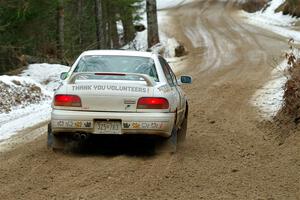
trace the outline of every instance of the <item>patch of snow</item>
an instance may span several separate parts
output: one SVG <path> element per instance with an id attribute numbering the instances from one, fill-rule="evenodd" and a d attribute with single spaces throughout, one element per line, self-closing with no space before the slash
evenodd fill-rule
<path id="1" fill-rule="evenodd" d="M 50 98 L 51 94 L 46 90 L 38 83 L 32 80 L 32 79 L 15 76 L 0 76 L 0 91 L 1 89 L 0 98 L 1 99 L 0 106 L 0 114 L 3 113 L 7 113 L 14 109 L 22 108 L 31 104 L 37 103 L 46 99 Z"/>
<path id="2" fill-rule="evenodd" d="M 258 107 L 260 111 L 260 115 L 265 119 L 270 120 L 275 116 L 280 109 L 282 105 L 283 101 L 284 89 L 283 89 L 287 79 L 284 75 L 284 72 L 287 66 L 287 61 L 285 60 L 277 66 L 272 72 L 272 78 L 273 79 L 268 82 L 261 88 L 255 93 L 251 100 L 251 102 L 254 106 Z"/>
<path id="3" fill-rule="evenodd" d="M 266 9 L 259 11 L 255 13 L 248 13 L 244 11 L 240 11 L 241 16 L 245 17 L 247 23 L 263 28 L 285 37 L 289 39 L 292 38 L 298 43 L 300 42 L 300 36 L 299 31 L 293 30 L 293 27 L 298 20 L 298 19 L 288 15 L 283 15 L 283 12 L 275 13 L 275 11 L 280 5 L 284 3 L 284 0 L 272 0 Z M 285 71 L 287 68 L 287 60 L 283 60 L 272 72 L 272 79 L 256 92 L 251 100 L 251 103 L 259 108 L 261 116 L 266 119 L 271 120 L 277 113 L 280 109 L 283 102 L 284 88 L 287 78 L 285 75 Z M 294 51 L 294 54 L 299 56 L 299 52 Z"/>
<path id="4" fill-rule="evenodd" d="M 17 132 L 40 123 L 50 120 L 51 104 L 51 100 L 46 100 L 37 104 L 33 104 L 25 107 L 23 108 L 18 108 L 12 111 L 7 114 L 0 114 L 0 141 L 7 139 L 16 134 Z"/>
<path id="5" fill-rule="evenodd" d="M 288 62 L 286 59 L 279 64 L 278 64 L 276 68 L 272 71 L 271 76 L 272 74 L 272 79 L 256 92 L 251 100 L 251 103 L 259 108 L 261 112 L 260 113 L 263 118 L 270 120 L 274 117 L 281 108 L 283 103 L 284 87 L 289 77 L 289 73 L 287 72 L 288 68 Z M 300 58 L 300 51 L 296 48 L 287 53 L 292 53 L 296 58 Z"/>
<path id="6" fill-rule="evenodd" d="M 299 19 L 296 18 L 288 15 L 283 15 L 283 12 L 275 13 L 275 11 L 283 2 L 284 4 L 284 0 L 272 0 L 267 8 L 257 12 L 253 13 L 249 13 L 244 11 L 240 11 L 240 15 L 245 18 L 247 23 L 266 29 L 282 36 L 289 38 L 293 38 L 295 41 L 300 42 L 300 36 L 299 31 L 293 30 L 293 26 Z"/>
<path id="7" fill-rule="evenodd" d="M 13 92 L 16 88 L 20 91 L 27 92 L 26 87 L 32 85 L 38 88 L 38 92 L 40 90 L 40 97 L 35 103 L 27 104 L 22 103 L 22 105 L 12 107 L 10 112 L 0 114 L 0 141 L 5 140 L 16 134 L 18 132 L 24 129 L 46 121 L 50 119 L 51 105 L 52 98 L 53 92 L 59 85 L 59 81 L 60 73 L 64 72 L 69 70 L 69 67 L 61 65 L 45 64 L 35 64 L 29 66 L 27 70 L 24 70 L 20 76 L 0 76 L 0 82 L 6 83 L 7 90 Z M 14 95 L 10 93 L 6 95 L 5 99 L 1 99 L 2 102 L 9 102 Z"/>
<path id="8" fill-rule="evenodd" d="M 168 9 L 176 7 L 192 2 L 194 0 L 157 0 L 157 9 L 159 10 Z"/>
<path id="9" fill-rule="evenodd" d="M 69 67 L 63 65 L 55 64 L 50 64 L 44 63 L 42 64 L 35 64 L 29 65 L 28 69 L 24 70 L 21 75 L 23 77 L 28 77 L 44 86 L 46 90 L 54 92 L 53 91 L 59 86 L 60 80 L 60 73 L 69 71 Z"/>

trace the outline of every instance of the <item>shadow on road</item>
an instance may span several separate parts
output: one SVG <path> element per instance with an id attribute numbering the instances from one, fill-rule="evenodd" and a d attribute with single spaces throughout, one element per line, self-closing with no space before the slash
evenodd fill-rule
<path id="1" fill-rule="evenodd" d="M 162 146 L 162 138 L 150 136 L 129 135 L 125 136 L 102 135 L 100 136 L 91 136 L 88 140 L 79 142 L 71 142 L 67 147 L 64 152 L 80 155 L 106 156 L 109 157 L 123 155 L 139 157 L 152 156 L 156 155 L 157 151 L 157 147 Z"/>

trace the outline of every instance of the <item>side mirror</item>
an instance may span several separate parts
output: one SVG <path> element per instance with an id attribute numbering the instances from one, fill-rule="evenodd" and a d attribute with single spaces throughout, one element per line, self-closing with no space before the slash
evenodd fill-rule
<path id="1" fill-rule="evenodd" d="M 179 84 L 191 84 L 192 82 L 192 77 L 190 76 L 180 76 L 180 79 L 178 80 Z"/>
<path id="2" fill-rule="evenodd" d="M 60 79 L 63 80 L 65 80 L 68 76 L 68 72 L 62 72 L 60 75 Z"/>

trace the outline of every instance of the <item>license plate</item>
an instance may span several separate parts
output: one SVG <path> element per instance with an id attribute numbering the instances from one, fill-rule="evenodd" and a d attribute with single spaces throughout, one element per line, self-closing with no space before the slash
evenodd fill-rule
<path id="1" fill-rule="evenodd" d="M 95 125 L 96 133 L 99 134 L 122 134 L 122 129 L 121 122 L 109 121 L 98 121 L 98 123 L 97 121 Z"/>

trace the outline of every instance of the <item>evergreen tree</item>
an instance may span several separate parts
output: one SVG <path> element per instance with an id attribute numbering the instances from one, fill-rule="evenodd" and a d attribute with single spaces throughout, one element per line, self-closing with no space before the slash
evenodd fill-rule
<path id="1" fill-rule="evenodd" d="M 17 57 L 23 54 L 39 57 L 52 58 L 57 57 L 61 59 L 65 58 L 72 60 L 78 56 L 84 50 L 103 48 L 107 49 L 114 48 L 118 48 L 132 41 L 135 36 L 135 30 L 134 25 L 139 19 L 138 12 L 141 7 L 142 0 L 57 0 L 51 1 L 29 0 L 8 0 L 4 1 L 0 1 L 0 67 L 5 65 L 0 71 L 6 71 L 18 64 L 12 61 L 11 57 Z M 124 35 L 119 35 L 117 24 L 123 24 Z M 7 58 L 5 62 L 1 62 L 1 58 Z"/>

